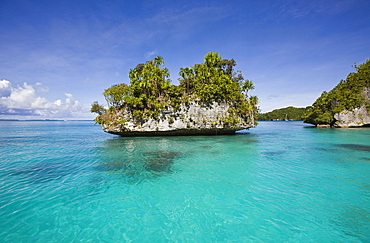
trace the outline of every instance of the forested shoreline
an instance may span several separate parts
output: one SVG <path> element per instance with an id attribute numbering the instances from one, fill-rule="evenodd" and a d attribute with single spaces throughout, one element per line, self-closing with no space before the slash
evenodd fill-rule
<path id="1" fill-rule="evenodd" d="M 276 109 L 270 112 L 263 113 L 259 113 L 257 117 L 257 120 L 264 121 L 298 121 L 302 120 L 303 115 L 306 110 L 306 108 L 299 108 L 291 106 L 283 108 L 277 109 Z"/>

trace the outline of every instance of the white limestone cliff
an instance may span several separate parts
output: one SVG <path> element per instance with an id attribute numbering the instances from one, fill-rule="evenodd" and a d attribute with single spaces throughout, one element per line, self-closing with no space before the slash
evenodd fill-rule
<path id="1" fill-rule="evenodd" d="M 175 111 L 173 110 L 166 110 L 161 112 L 159 119 L 147 118 L 138 120 L 134 119 L 128 110 L 123 109 L 115 111 L 115 113 L 107 114 L 111 116 L 110 121 L 102 124 L 102 128 L 106 132 L 123 136 L 160 136 L 183 135 L 210 135 L 231 134 L 238 130 L 247 129 L 255 126 L 253 116 L 253 114 L 249 114 L 244 117 L 238 117 L 234 120 L 230 120 L 230 115 L 228 111 L 230 106 L 226 103 L 214 103 L 207 107 L 203 106 L 196 102 L 193 102 L 188 105 L 183 105 Z"/>
<path id="2" fill-rule="evenodd" d="M 356 108 L 352 110 L 345 110 L 341 112 L 334 115 L 334 117 L 336 121 L 333 126 L 336 127 L 355 127 L 370 126 L 370 113 L 367 111 L 366 106 L 361 106 L 360 108 Z"/>
<path id="3" fill-rule="evenodd" d="M 345 110 L 341 112 L 334 115 L 335 120 L 336 120 L 334 124 L 333 123 L 333 127 L 357 127 L 370 126 L 370 112 L 366 106 L 366 103 L 360 107 L 356 108 L 352 110 Z M 364 88 L 362 95 L 364 98 L 370 101 L 370 88 Z"/>

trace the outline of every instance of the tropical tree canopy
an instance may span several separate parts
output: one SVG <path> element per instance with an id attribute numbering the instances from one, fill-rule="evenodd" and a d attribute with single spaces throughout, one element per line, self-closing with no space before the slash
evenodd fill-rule
<path id="1" fill-rule="evenodd" d="M 180 71 L 180 85 L 185 91 L 185 93 L 193 95 L 202 102 L 205 103 L 224 101 L 229 102 L 243 102 L 244 98 L 248 97 L 248 91 L 254 89 L 253 83 L 249 80 L 244 80 L 244 79 L 240 72 L 236 72 L 234 69 L 236 63 L 234 59 L 228 60 L 223 58 L 217 53 L 209 52 L 204 58 L 204 64 L 196 64 L 192 67 L 182 68 Z"/>
<path id="2" fill-rule="evenodd" d="M 198 102 L 205 106 L 210 105 L 214 102 L 227 102 L 232 104 L 230 114 L 238 115 L 249 117 L 257 108 L 258 99 L 254 96 L 248 97 L 248 91 L 254 89 L 253 83 L 249 80 L 244 80 L 241 72 L 233 70 L 236 64 L 235 60 L 224 59 L 217 53 L 210 52 L 204 56 L 204 63 L 196 64 L 192 67 L 181 68 L 179 74 L 179 85 L 172 85 L 169 79 L 170 74 L 168 69 L 164 65 L 163 57 L 157 56 L 154 59 L 143 64 L 139 64 L 134 68 L 129 71 L 130 85 L 122 84 L 114 85 L 104 91 L 104 95 L 110 110 L 126 108 L 132 111 L 134 116 L 142 118 L 150 117 L 157 118 L 160 111 L 171 107 L 175 109 L 179 108 L 183 104 L 192 101 Z"/>
<path id="3" fill-rule="evenodd" d="M 93 113 L 97 113 L 98 115 L 102 115 L 106 112 L 105 108 L 96 101 L 94 101 L 91 107 L 90 111 Z"/>

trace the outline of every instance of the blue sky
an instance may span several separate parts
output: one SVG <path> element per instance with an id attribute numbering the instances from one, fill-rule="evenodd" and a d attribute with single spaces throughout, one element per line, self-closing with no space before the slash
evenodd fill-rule
<path id="1" fill-rule="evenodd" d="M 288 106 L 304 107 L 312 104 L 322 91 L 331 89 L 354 70 L 353 63 L 361 64 L 370 57 L 370 0 L 292 0 L 274 1 L 270 0 L 248 1 L 194 1 L 190 0 L 182 1 L 151 1 L 52 0 L 0 0 L 0 118 L 16 118 L 20 119 L 37 118 L 91 119 L 95 116 L 89 113 L 90 104 L 96 100 L 104 104 L 103 90 L 117 83 L 129 83 L 128 72 L 138 64 L 150 60 L 156 55 L 162 56 L 171 74 L 172 83 L 177 84 L 179 69 L 203 62 L 204 55 L 210 51 L 217 52 L 224 58 L 237 60 L 236 69 L 242 71 L 245 78 L 254 81 L 256 89 L 249 94 L 259 96 L 260 108 L 263 112 Z"/>

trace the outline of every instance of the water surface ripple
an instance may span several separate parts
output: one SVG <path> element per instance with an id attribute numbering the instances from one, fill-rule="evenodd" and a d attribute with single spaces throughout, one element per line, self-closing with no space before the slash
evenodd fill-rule
<path id="1" fill-rule="evenodd" d="M 257 127 L 233 136 L 122 138 L 103 133 L 100 128 L 91 121 L 0 121 L 0 242 L 370 242 L 370 138 L 370 128 L 358 129 L 316 129 L 299 122 L 261 122 Z"/>

